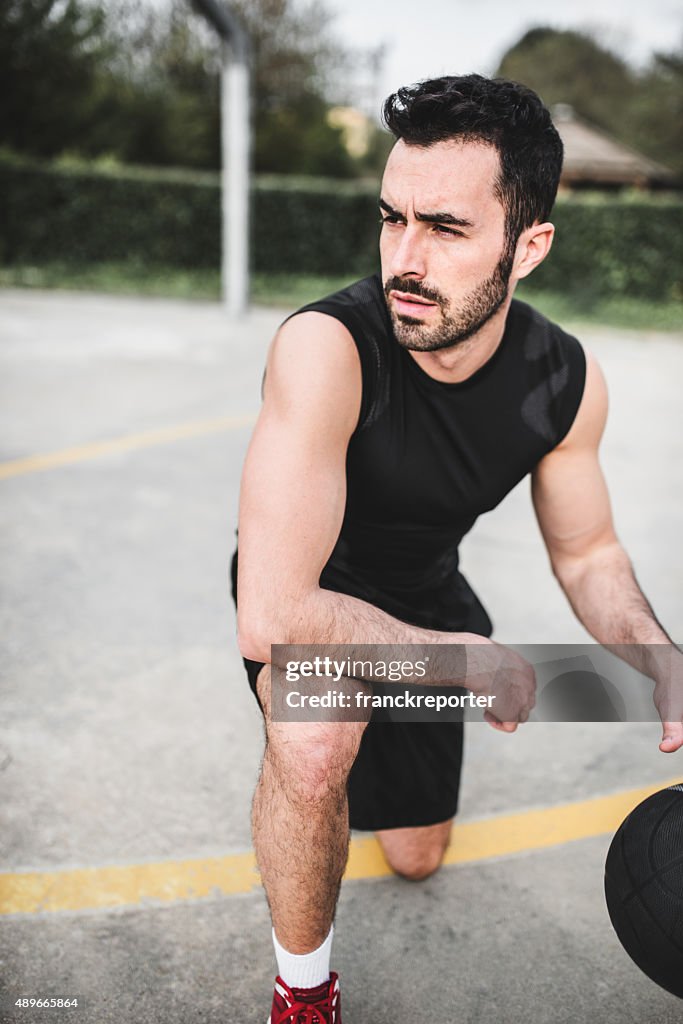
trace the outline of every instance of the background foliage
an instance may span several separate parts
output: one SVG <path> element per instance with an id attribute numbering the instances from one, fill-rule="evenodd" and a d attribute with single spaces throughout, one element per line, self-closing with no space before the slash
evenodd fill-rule
<path id="1" fill-rule="evenodd" d="M 214 34 L 186 0 L 170 0 L 162 5 L 146 0 L 2 0 L 0 7 L 0 144 L 24 154 L 51 158 L 66 153 L 88 158 L 104 156 L 125 163 L 216 169 L 220 165 L 219 46 Z M 327 123 L 331 89 L 344 99 L 340 82 L 348 56 L 329 34 L 330 13 L 315 0 L 236 0 L 235 5 L 251 37 L 253 57 L 252 76 L 253 154 L 256 171 L 311 173 L 345 177 L 357 171 L 343 144 L 340 131 Z"/>
<path id="2" fill-rule="evenodd" d="M 526 33 L 503 57 L 496 74 L 523 82 L 538 92 L 549 107 L 557 103 L 569 103 L 579 116 L 683 176 L 683 49 L 665 54 L 656 54 L 645 69 L 633 69 L 619 56 L 587 34 L 575 31 L 538 27 Z"/>
<path id="3" fill-rule="evenodd" d="M 39 264 L 57 260 L 77 267 L 91 262 L 125 260 L 140 264 L 192 269 L 218 267 L 220 238 L 219 187 L 217 175 L 50 166 L 6 157 L 0 160 L 0 261 L 6 264 Z M 574 289 L 588 295 L 639 295 L 666 300 L 683 300 L 683 199 L 663 197 L 583 195 L 558 201 L 554 214 L 558 234 L 550 257 L 528 281 L 531 285 L 564 291 Z M 255 271 L 361 276 L 376 269 L 378 229 L 377 188 L 374 184 L 331 182 L 326 179 L 258 177 L 252 191 L 252 258 Z"/>
<path id="4" fill-rule="evenodd" d="M 0 144 L 23 154 L 48 158 L 68 154 L 135 164 L 212 169 L 219 167 L 219 48 L 213 33 L 187 0 L 2 0 L 0 7 Z M 359 69 L 374 50 L 347 51 L 334 39 L 332 15 L 322 0 L 232 0 L 251 37 L 253 54 L 253 159 L 256 173 L 304 173 L 341 178 L 379 172 L 387 146 L 378 131 L 366 159 L 352 159 L 344 147 L 341 132 L 327 122 L 330 104 L 351 102 Z M 645 68 L 634 69 L 608 47 L 585 33 L 540 27 L 527 32 L 503 57 L 498 72 L 537 88 L 546 103 L 569 102 L 579 115 L 683 175 L 683 50 L 656 55 Z"/>

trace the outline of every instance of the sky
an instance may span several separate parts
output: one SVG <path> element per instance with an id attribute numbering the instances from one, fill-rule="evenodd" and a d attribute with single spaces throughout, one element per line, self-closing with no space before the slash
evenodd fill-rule
<path id="1" fill-rule="evenodd" d="M 634 63 L 643 65 L 653 51 L 674 50 L 683 42 L 683 4 L 678 0 L 548 0 L 371 0 L 325 0 L 325 7 L 336 15 L 332 27 L 335 36 L 345 44 L 367 50 L 384 44 L 386 48 L 381 68 L 374 81 L 366 73 L 366 109 L 378 108 L 382 98 L 402 85 L 444 73 L 494 72 L 502 54 L 530 28 L 540 25 L 598 31 L 601 40 Z"/>

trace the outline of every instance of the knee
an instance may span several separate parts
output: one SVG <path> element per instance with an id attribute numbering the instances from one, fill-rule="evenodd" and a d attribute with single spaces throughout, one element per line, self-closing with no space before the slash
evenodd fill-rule
<path id="1" fill-rule="evenodd" d="M 390 867 L 395 874 L 409 881 L 422 881 L 435 873 L 442 863 L 444 851 L 438 848 L 431 848 L 426 850 L 416 851 L 407 851 L 401 854 L 393 851 L 390 855 L 385 850 L 385 856 Z"/>
<path id="2" fill-rule="evenodd" d="M 438 870 L 443 861 L 450 839 L 452 818 L 437 825 L 411 828 L 402 828 L 378 831 L 377 836 L 388 864 L 394 873 L 408 880 L 419 881 L 427 878 Z"/>
<path id="3" fill-rule="evenodd" d="M 331 793 L 337 792 L 345 796 L 347 779 L 357 752 L 360 735 L 357 741 L 348 731 L 325 727 L 318 729 L 307 727 L 297 728 L 298 723 L 293 723 L 284 736 L 277 731 L 269 734 L 266 757 L 270 762 L 286 794 L 291 798 L 308 802 L 328 799 Z"/>

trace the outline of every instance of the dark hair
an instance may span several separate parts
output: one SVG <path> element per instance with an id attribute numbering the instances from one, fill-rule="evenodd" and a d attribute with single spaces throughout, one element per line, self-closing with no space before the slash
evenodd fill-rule
<path id="1" fill-rule="evenodd" d="M 437 78 L 402 88 L 387 98 L 383 107 L 383 122 L 392 134 L 409 145 L 428 147 L 438 142 L 456 139 L 479 141 L 495 147 L 500 158 L 500 171 L 495 184 L 496 193 L 506 212 L 506 231 L 508 244 L 513 247 L 524 229 L 549 217 L 556 196 L 562 164 L 563 146 L 549 113 L 536 93 L 521 84 L 504 79 L 491 79 L 475 74 Z"/>

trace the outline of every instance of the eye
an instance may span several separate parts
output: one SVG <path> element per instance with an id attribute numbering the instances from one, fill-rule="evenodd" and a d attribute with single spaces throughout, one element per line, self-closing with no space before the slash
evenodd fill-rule
<path id="1" fill-rule="evenodd" d="M 435 232 L 440 235 L 456 237 L 464 237 L 463 233 L 460 230 L 440 224 L 436 224 L 434 227 Z"/>
<path id="2" fill-rule="evenodd" d="M 380 224 L 384 225 L 388 225 L 392 226 L 401 225 L 405 223 L 403 219 L 396 215 L 388 214 L 380 214 Z"/>

